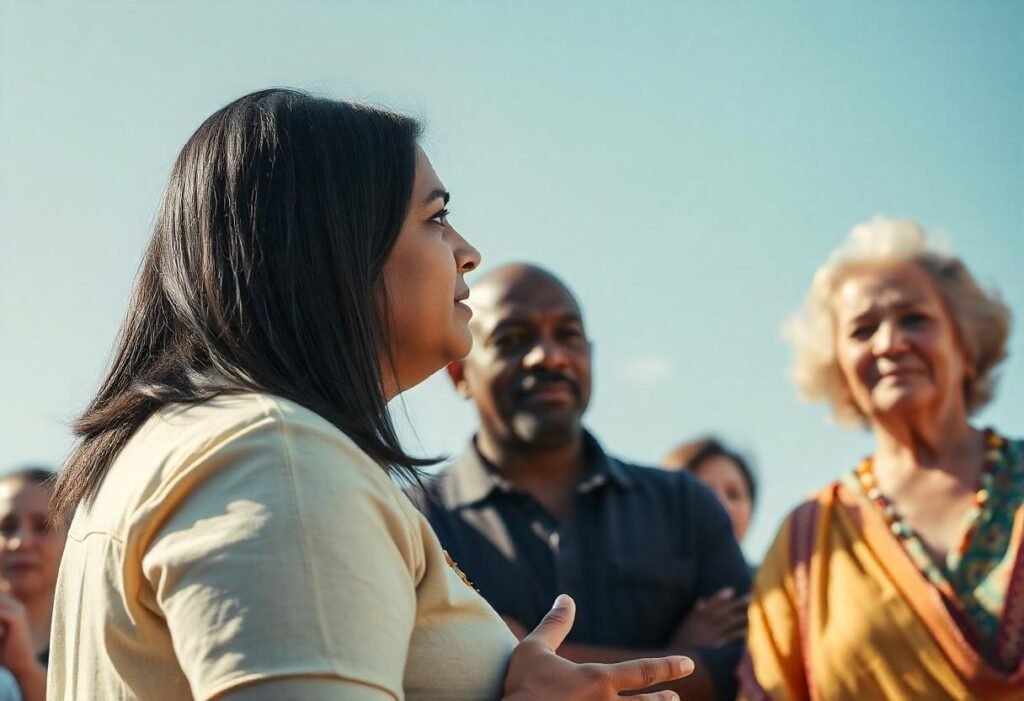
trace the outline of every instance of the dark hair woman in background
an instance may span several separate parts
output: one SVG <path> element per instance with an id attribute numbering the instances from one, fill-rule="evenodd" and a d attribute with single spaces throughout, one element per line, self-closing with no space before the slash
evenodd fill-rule
<path id="1" fill-rule="evenodd" d="M 65 540 L 65 530 L 58 524 L 52 523 L 48 516 L 48 507 L 52 492 L 54 473 L 43 468 L 27 467 L 0 476 L 0 664 L 13 678 L 0 680 L 0 699 L 19 698 L 29 701 L 45 699 L 46 665 L 48 660 L 51 619 L 57 575 Z M 7 688 L 16 684 L 17 690 Z"/>
<path id="2" fill-rule="evenodd" d="M 287 90 L 270 90 L 245 96 L 212 115 L 186 143 L 174 167 L 110 369 L 96 397 L 76 425 L 81 442 L 61 474 L 54 501 L 58 515 L 74 514 L 59 580 L 49 683 L 49 699 L 493 699 L 603 699 L 684 675 L 693 665 L 683 657 L 600 666 L 575 666 L 552 653 L 572 625 L 572 601 L 560 597 L 549 617 L 519 646 L 504 624 L 452 566 L 427 523 L 392 483 L 393 476 L 410 476 L 426 462 L 402 451 L 386 403 L 470 349 L 464 274 L 476 268 L 480 257 L 447 220 L 448 194 L 418 144 L 418 124 L 400 115 Z"/>
<path id="3" fill-rule="evenodd" d="M 734 534 L 738 542 L 742 542 L 748 530 L 756 501 L 757 485 L 753 472 L 747 461 L 737 452 L 729 448 L 717 438 L 708 437 L 681 444 L 675 448 L 662 459 L 661 466 L 670 469 L 686 469 L 713 491 L 727 511 L 732 521 Z"/>

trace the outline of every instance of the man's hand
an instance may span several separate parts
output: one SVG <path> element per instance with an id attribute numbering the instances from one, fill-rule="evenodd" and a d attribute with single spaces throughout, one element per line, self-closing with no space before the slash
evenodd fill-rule
<path id="1" fill-rule="evenodd" d="M 700 600 L 676 630 L 669 644 L 670 649 L 690 649 L 703 646 L 718 647 L 745 639 L 747 630 L 747 609 L 750 596 L 736 597 L 733 588 L 725 588 L 708 598 Z"/>
<path id="2" fill-rule="evenodd" d="M 558 656 L 555 652 L 565 639 L 574 621 L 575 605 L 570 597 L 561 594 L 556 601 L 554 607 L 541 622 L 513 651 L 506 677 L 504 701 L 615 701 L 621 697 L 621 692 L 642 689 L 679 679 L 693 672 L 694 664 L 690 658 L 679 656 L 640 659 L 610 664 L 576 664 Z M 671 691 L 648 692 L 631 697 L 643 701 L 678 701 L 678 695 Z"/>

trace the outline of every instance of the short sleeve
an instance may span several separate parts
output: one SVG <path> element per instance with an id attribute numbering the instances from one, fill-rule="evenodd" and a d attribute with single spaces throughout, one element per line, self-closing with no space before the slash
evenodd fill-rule
<path id="1" fill-rule="evenodd" d="M 223 440 L 174 479 L 140 511 L 135 529 L 153 534 L 139 539 L 143 581 L 140 596 L 152 597 L 146 604 L 166 620 L 174 651 L 196 699 L 208 698 L 243 685 L 286 678 L 332 679 L 338 686 L 338 697 L 353 700 L 403 699 L 403 674 L 416 612 L 416 576 L 423 554 L 409 520 L 397 504 L 401 495 L 382 471 L 342 434 L 283 420 L 271 411 L 266 418 Z"/>

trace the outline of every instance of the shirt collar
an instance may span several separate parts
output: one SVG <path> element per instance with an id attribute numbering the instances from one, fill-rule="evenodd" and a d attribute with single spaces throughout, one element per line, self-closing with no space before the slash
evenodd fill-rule
<path id="1" fill-rule="evenodd" d="M 451 466 L 446 497 L 449 507 L 459 508 L 472 505 L 487 499 L 495 491 L 510 492 L 516 490 L 499 472 L 480 455 L 474 438 L 469 447 Z M 577 493 L 586 493 L 611 483 L 622 489 L 632 488 L 634 482 L 619 461 L 605 453 L 599 443 L 590 433 L 584 431 L 584 447 L 587 464 L 587 471 L 578 484 Z"/>

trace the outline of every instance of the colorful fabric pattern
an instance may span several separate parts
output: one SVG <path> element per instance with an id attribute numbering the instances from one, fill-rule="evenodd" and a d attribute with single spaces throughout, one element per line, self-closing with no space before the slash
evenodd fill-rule
<path id="1" fill-rule="evenodd" d="M 978 530 L 946 579 L 949 590 L 970 592 L 960 602 L 945 595 L 890 526 L 880 509 L 857 488 L 857 480 L 844 479 L 827 487 L 787 517 L 758 574 L 749 615 L 748 650 L 739 672 L 743 699 L 785 701 L 850 701 L 866 699 L 897 700 L 1024 701 L 1024 500 L 1021 486 L 1024 470 L 1024 443 L 1006 442 L 1003 468 L 995 473 L 995 496 L 979 516 Z"/>
<path id="2" fill-rule="evenodd" d="M 965 534 L 962 549 L 952 549 L 943 563 L 938 563 L 912 528 L 900 521 L 898 536 L 911 559 L 918 568 L 939 590 L 953 609 L 965 635 L 991 664 L 1003 670 L 1010 670 L 1020 661 L 1012 658 L 1013 650 L 1000 649 L 998 631 L 1005 607 L 1007 589 L 1018 554 L 1009 549 L 1015 516 L 1024 503 L 1024 442 L 1004 440 L 995 435 L 990 454 L 985 457 L 993 462 L 991 485 L 981 508 L 970 512 L 963 526 Z M 877 504 L 864 491 L 862 482 L 855 473 L 844 476 L 843 484 L 864 499 Z"/>

